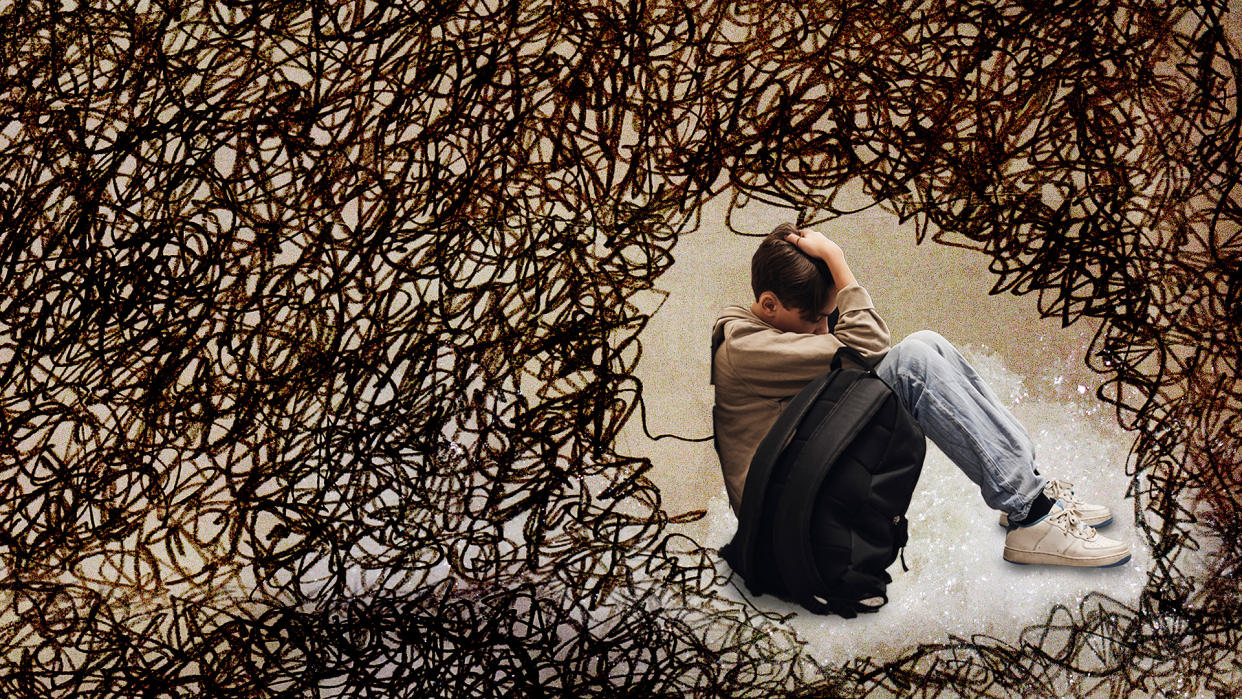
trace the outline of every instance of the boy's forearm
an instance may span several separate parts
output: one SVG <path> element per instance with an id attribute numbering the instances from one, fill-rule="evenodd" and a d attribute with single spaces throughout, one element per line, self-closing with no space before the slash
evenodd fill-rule
<path id="1" fill-rule="evenodd" d="M 844 288 L 858 283 L 846 261 L 843 253 L 839 253 L 826 256 L 822 258 L 832 275 L 835 287 L 839 291 Z"/>
<path id="2" fill-rule="evenodd" d="M 838 309 L 841 313 L 833 334 L 843 343 L 861 352 L 868 360 L 877 361 L 889 347 L 891 342 L 890 332 L 885 322 L 875 309 L 869 294 L 862 286 L 854 285 L 842 289 L 838 297 Z"/>

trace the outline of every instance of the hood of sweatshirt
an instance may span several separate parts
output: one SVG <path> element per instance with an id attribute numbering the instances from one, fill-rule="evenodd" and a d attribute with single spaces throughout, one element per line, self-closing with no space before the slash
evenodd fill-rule
<path id="1" fill-rule="evenodd" d="M 748 307 L 738 305 L 731 305 L 722 310 L 713 327 L 711 345 L 712 357 L 723 340 L 725 326 L 730 322 L 739 320 L 751 323 L 764 324 Z"/>
<path id="2" fill-rule="evenodd" d="M 747 307 L 739 305 L 731 305 L 722 310 L 713 327 L 711 342 L 711 361 L 713 368 L 712 372 L 713 378 L 715 373 L 714 369 L 716 353 L 724 339 L 725 328 L 730 322 L 741 321 L 748 324 L 762 326 L 767 325 L 760 319 Z"/>

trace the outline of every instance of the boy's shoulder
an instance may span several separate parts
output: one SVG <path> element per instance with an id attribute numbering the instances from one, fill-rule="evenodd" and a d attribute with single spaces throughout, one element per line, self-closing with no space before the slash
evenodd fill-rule
<path id="1" fill-rule="evenodd" d="M 748 307 L 730 306 L 723 310 L 714 325 L 711 348 L 713 360 L 722 359 L 730 365 L 758 363 L 767 364 L 771 363 L 780 364 L 789 359 L 796 359 L 807 352 L 820 353 L 820 349 L 802 347 L 809 339 L 814 346 L 820 344 L 823 340 L 816 335 L 785 331 L 772 326 L 753 313 Z"/>
<path id="2" fill-rule="evenodd" d="M 734 322 L 740 322 L 746 324 L 766 325 L 759 317 L 755 315 L 749 307 L 741 305 L 731 305 L 723 308 L 716 320 L 716 327 L 721 327 L 722 325 Z"/>
<path id="3" fill-rule="evenodd" d="M 765 323 L 747 307 L 739 305 L 731 305 L 722 310 L 713 326 L 712 339 L 713 350 L 717 348 L 720 344 L 740 334 L 748 334 L 754 332 L 766 330 L 776 330 Z"/>

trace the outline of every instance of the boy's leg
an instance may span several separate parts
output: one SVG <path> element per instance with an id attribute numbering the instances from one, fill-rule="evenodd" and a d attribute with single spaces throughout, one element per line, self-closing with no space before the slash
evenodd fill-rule
<path id="1" fill-rule="evenodd" d="M 1012 524 L 1005 540 L 1004 557 L 1011 562 L 1080 566 L 1109 566 L 1122 564 L 1130 558 L 1128 546 L 1098 534 L 1093 528 L 1083 525 L 1074 506 L 1053 505 L 1044 489 L 1049 485 L 1034 467 L 1034 449 L 1028 434 L 952 344 L 932 331 L 919 331 L 893 347 L 875 370 L 891 386 L 934 443 L 979 487 L 988 505 L 1005 513 Z"/>
<path id="2" fill-rule="evenodd" d="M 953 345 L 934 331 L 918 331 L 894 346 L 876 368 L 876 372 L 898 395 L 932 441 L 979 487 L 986 503 L 1017 521 L 1025 518 L 1031 506 L 1043 492 L 1046 482 L 1034 467 L 1034 448 L 1029 435 Z"/>

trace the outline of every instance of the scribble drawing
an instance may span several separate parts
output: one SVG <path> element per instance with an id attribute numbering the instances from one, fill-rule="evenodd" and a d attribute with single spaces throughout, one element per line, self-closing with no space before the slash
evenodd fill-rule
<path id="1" fill-rule="evenodd" d="M 1239 379 L 1239 57 L 1228 41 L 1226 2 L 673 2 L 42 3 L 19 1 L 0 6 L 0 610 L 0 692 L 6 696 L 455 696 L 505 694 L 771 695 L 794 687 L 811 694 L 1151 692 L 1166 682 L 1206 692 L 1239 690 Z M 1142 530 L 1158 556 L 1147 590 L 1135 609 L 1098 595 L 1024 632 L 1020 648 L 984 636 L 909 649 L 893 661 L 820 668 L 778 620 L 726 600 L 716 554 L 665 530 L 670 520 L 640 458 L 616 453 L 613 437 L 636 410 L 644 307 L 701 204 L 716 193 L 783 204 L 807 224 L 840 215 L 833 195 L 850 181 L 917 226 L 920 236 L 990 254 L 999 292 L 1038 293 L 1045 314 L 1104 320 L 1088 360 L 1109 379 L 1101 394 L 1133 434 L 1134 504 L 1159 516 Z M 1191 581 L 1178 566 L 1180 551 L 1216 546 L 1214 577 Z M 1214 540 L 1195 539 L 1187 504 L 1201 497 Z"/>

